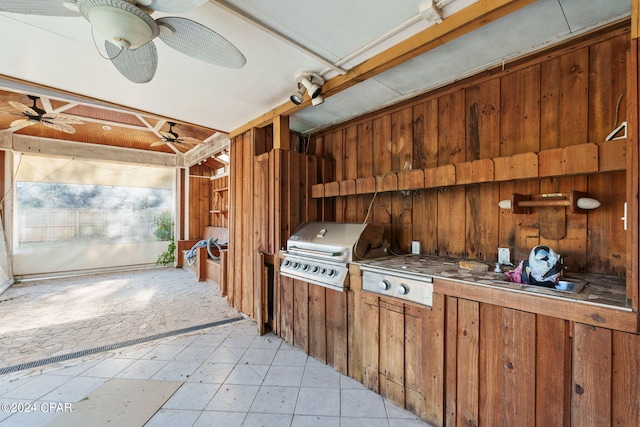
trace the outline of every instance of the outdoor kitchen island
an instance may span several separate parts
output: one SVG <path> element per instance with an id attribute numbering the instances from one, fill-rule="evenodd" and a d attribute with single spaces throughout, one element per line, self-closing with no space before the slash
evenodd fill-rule
<path id="1" fill-rule="evenodd" d="M 569 417 L 593 417 L 612 401 L 620 405 L 619 399 L 635 399 L 620 395 L 610 384 L 628 381 L 629 359 L 638 347 L 637 336 L 630 334 L 637 329 L 637 314 L 625 307 L 625 282 L 623 278 L 593 274 L 568 274 L 574 280 L 583 280 L 587 285 L 577 294 L 504 282 L 504 274 L 463 270 L 457 260 L 443 257 L 406 255 L 380 260 L 366 260 L 351 264 L 350 289 L 353 294 L 353 313 L 349 327 L 353 340 L 349 349 L 349 374 L 396 403 L 402 405 L 435 425 L 564 425 Z M 362 270 L 374 265 L 393 265 L 405 274 L 416 262 L 421 263 L 421 273 L 431 275 L 433 290 L 431 307 L 362 290 Z M 624 351 L 614 354 L 612 342 L 618 343 Z M 516 400 L 507 396 L 523 396 Z"/>

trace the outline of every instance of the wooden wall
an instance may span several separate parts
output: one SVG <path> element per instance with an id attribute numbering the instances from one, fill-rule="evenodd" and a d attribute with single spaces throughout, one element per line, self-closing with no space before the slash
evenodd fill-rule
<path id="1" fill-rule="evenodd" d="M 598 426 L 603 425 L 640 425 L 638 366 L 640 335 L 603 328 L 596 317 L 589 325 L 558 315 L 481 301 L 440 288 L 430 309 L 360 291 L 361 277 L 352 264 L 349 291 L 342 293 L 279 276 L 277 253 L 300 222 L 310 220 L 381 222 L 396 251 L 408 252 L 411 240 L 421 240 L 423 253 L 495 261 L 497 246 L 511 247 L 514 260 L 524 259 L 535 244 L 548 244 L 563 254 L 570 269 L 624 276 L 629 262 L 637 264 L 637 234 L 630 246 L 620 220 L 623 202 L 638 192 L 637 173 L 637 135 L 628 141 L 604 143 L 605 136 L 630 113 L 637 114 L 637 94 L 627 99 L 627 77 L 637 69 L 637 53 L 629 63 L 630 28 L 618 25 L 563 46 L 486 73 L 316 135 L 309 147 L 313 155 L 300 154 L 301 144 L 274 148 L 274 141 L 295 141 L 296 136 L 273 135 L 273 128 L 252 129 L 231 142 L 229 304 L 252 317 L 260 317 L 265 297 L 265 253 L 274 262 L 275 332 L 312 355 L 436 425 Z M 581 190 L 603 202 L 600 208 L 584 215 L 560 212 L 567 225 L 564 239 L 545 239 L 541 227 L 558 220 L 559 212 L 540 211 L 518 216 L 498 208 L 498 202 L 514 193 L 533 194 Z M 440 185 L 410 188 L 406 191 L 358 192 L 368 178 L 380 179 L 375 188 L 383 188 L 407 170 L 433 172 Z M 483 179 L 461 183 L 448 175 L 462 164 L 472 167 L 470 173 L 485 176 L 486 170 L 473 171 L 473 164 L 496 165 L 506 160 L 514 178 Z M 531 158 L 536 170 L 561 166 L 562 173 L 518 179 L 518 168 L 531 169 Z M 584 163 L 580 155 L 594 148 L 600 167 L 589 173 L 570 165 Z M 627 294 L 637 305 L 637 282 L 631 280 Z M 320 196 L 313 191 L 314 183 L 326 183 Z M 602 147 L 612 147 L 613 157 Z"/>
<path id="2" fill-rule="evenodd" d="M 438 168 L 478 160 L 504 158 L 523 153 L 535 153 L 582 144 L 602 142 L 612 129 L 627 118 L 626 96 L 627 56 L 630 41 L 629 28 L 619 26 L 565 46 L 475 77 L 403 104 L 316 135 L 315 154 L 335 161 L 335 171 L 330 181 L 341 181 L 415 169 Z M 511 247 L 513 260 L 525 259 L 534 245 L 547 244 L 563 255 L 570 270 L 626 275 L 625 234 L 620 219 L 625 199 L 625 165 L 621 164 L 618 172 L 591 174 L 570 174 L 541 179 L 497 181 L 466 185 L 447 185 L 404 192 L 382 192 L 377 194 L 368 221 L 385 223 L 387 236 L 396 252 L 408 254 L 411 240 L 421 240 L 423 253 L 495 261 L 498 247 Z M 498 207 L 498 201 L 510 198 L 512 193 L 533 194 L 568 192 L 572 190 L 583 191 L 602 202 L 602 206 L 586 215 L 566 214 L 566 236 L 561 239 L 545 239 L 539 230 L 550 222 L 547 214 L 557 218 L 558 213 L 535 210 L 526 215 L 514 215 Z M 373 193 L 324 199 L 325 218 L 340 221 L 364 221 Z"/>
<path id="3" fill-rule="evenodd" d="M 445 321 L 452 339 L 446 342 L 444 369 L 446 373 L 445 414 L 446 425 L 488 425 L 550 426 L 568 425 L 585 426 L 620 425 L 640 425 L 640 414 L 637 401 L 639 391 L 637 377 L 633 374 L 638 366 L 637 354 L 640 349 L 640 339 L 638 335 L 614 331 L 559 319 L 456 298 L 447 297 Z"/>
<path id="4" fill-rule="evenodd" d="M 279 276 L 277 253 L 300 222 L 310 220 L 381 222 L 396 251 L 408 252 L 411 240 L 421 240 L 423 253 L 495 261 L 497 246 L 511 247 L 514 260 L 524 259 L 535 244 L 548 244 L 563 254 L 570 269 L 624 276 L 629 262 L 637 264 L 637 239 L 622 230 L 622 203 L 638 192 L 637 173 L 637 138 L 609 143 L 602 142 L 614 126 L 637 112 L 637 94 L 627 99 L 627 77 L 637 69 L 637 54 L 630 63 L 626 53 L 631 43 L 628 26 L 619 26 L 486 73 L 316 135 L 309 147 L 313 155 L 302 154 L 295 135 L 273 135 L 273 128 L 253 129 L 231 140 L 229 304 L 263 323 L 266 255 L 274 262 L 274 330 L 279 336 L 436 425 L 511 425 L 534 426 L 561 425 L 640 425 L 638 366 L 640 335 L 603 328 L 596 317 L 590 325 L 558 315 L 475 300 L 441 286 L 430 309 L 360 291 L 361 277 L 352 264 L 349 291 L 342 293 Z M 498 202 L 516 193 L 534 194 L 580 190 L 602 201 L 602 207 L 587 214 L 535 211 L 518 216 L 498 208 Z M 431 171 L 440 185 L 411 187 L 404 191 L 359 192 L 369 178 L 379 179 L 376 188 L 391 189 L 390 181 L 401 179 L 401 171 Z M 474 160 L 480 165 L 507 163 L 513 176 L 507 179 L 484 179 L 487 170 L 473 171 Z M 544 239 L 543 227 L 558 220 L 559 213 L 566 222 L 566 237 L 559 239 Z M 450 173 L 461 165 L 472 167 L 469 173 L 483 176 L 478 182 L 451 180 Z M 536 171 L 560 167 L 561 173 L 518 179 L 519 168 L 530 170 L 534 158 Z M 581 153 L 591 153 L 594 148 L 599 166 L 589 173 L 570 165 L 584 163 Z M 628 280 L 628 295 L 637 305 L 637 282 Z M 322 195 L 315 195 L 314 183 L 325 183 Z M 274 141 L 294 143 L 286 147 L 274 147 Z"/>
<path id="5" fill-rule="evenodd" d="M 265 279 L 261 272 L 260 253 L 276 258 L 280 249 L 286 246 L 287 239 L 301 222 L 315 220 L 319 217 L 318 202 L 310 198 L 308 190 L 312 185 L 321 181 L 317 157 L 290 150 L 273 149 L 271 128 L 251 130 L 231 140 L 230 219 L 229 280 L 229 301 L 232 306 L 254 318 L 258 312 L 259 304 L 264 301 L 262 295 L 267 292 Z M 279 264 L 276 260 L 274 280 L 276 313 L 279 313 L 280 304 L 286 305 L 291 294 L 287 291 L 281 292 L 278 272 Z M 281 319 L 260 319 L 276 326 Z M 298 135 L 291 135 L 296 141 Z"/>

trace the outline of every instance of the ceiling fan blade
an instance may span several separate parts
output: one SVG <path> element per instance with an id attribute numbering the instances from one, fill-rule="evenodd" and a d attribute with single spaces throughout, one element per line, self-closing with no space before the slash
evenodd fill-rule
<path id="1" fill-rule="evenodd" d="M 169 132 L 163 131 L 159 131 L 159 132 L 164 138 L 168 140 L 172 140 L 176 138 L 176 135 L 173 134 Z"/>
<path id="2" fill-rule="evenodd" d="M 166 141 L 162 140 L 160 140 L 155 142 L 150 145 L 151 147 L 158 146 L 166 144 Z"/>
<path id="3" fill-rule="evenodd" d="M 188 143 L 186 143 L 179 141 L 175 141 L 175 144 L 173 145 L 180 147 L 188 149 L 190 149 L 198 145 L 194 144 Z"/>
<path id="4" fill-rule="evenodd" d="M 38 113 L 30 107 L 27 106 L 19 102 L 13 101 L 8 101 L 9 104 L 14 108 L 22 113 L 26 115 L 33 116 L 38 116 Z"/>
<path id="5" fill-rule="evenodd" d="M 59 123 L 74 124 L 84 124 L 84 122 L 72 116 L 61 114 L 47 113 L 42 116 L 42 119 L 46 119 L 46 120 Z"/>
<path id="6" fill-rule="evenodd" d="M 16 127 L 24 127 L 32 125 L 38 123 L 38 121 L 31 120 L 27 119 L 19 119 L 10 123 L 9 127 L 11 128 Z"/>
<path id="7" fill-rule="evenodd" d="M 189 137 L 179 137 L 177 140 L 177 142 L 184 144 L 189 144 L 193 146 L 195 146 L 204 142 L 195 138 Z"/>
<path id="8" fill-rule="evenodd" d="M 105 40 L 105 48 L 110 58 L 114 58 L 111 61 L 121 74 L 133 83 L 147 83 L 153 78 L 157 69 L 157 50 L 153 41 L 147 43 L 134 50 L 122 49 Z"/>
<path id="9" fill-rule="evenodd" d="M 0 11 L 7 12 L 33 15 L 52 16 L 61 16 L 76 17 L 81 15 L 77 8 L 75 0 L 41 0 L 35 1 L 13 0 L 0 0 Z"/>
<path id="10" fill-rule="evenodd" d="M 185 18 L 175 17 L 164 17 L 156 20 L 160 27 L 160 39 L 175 50 L 192 57 L 212 64 L 230 68 L 242 68 L 246 63 L 246 59 L 242 53 L 229 41 L 214 31 L 194 21 Z"/>
<path id="11" fill-rule="evenodd" d="M 147 6 L 151 9 L 161 12 L 170 13 L 181 13 L 198 8 L 208 2 L 208 0 L 153 0 L 151 4 Z"/>
<path id="12" fill-rule="evenodd" d="M 76 130 L 71 126 L 67 124 L 63 123 L 56 122 L 48 120 L 42 120 L 41 123 L 45 126 L 61 131 L 71 134 L 75 134 Z"/>

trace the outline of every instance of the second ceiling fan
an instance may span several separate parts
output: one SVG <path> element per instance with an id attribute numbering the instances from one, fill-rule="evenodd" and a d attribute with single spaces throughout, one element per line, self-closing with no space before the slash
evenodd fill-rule
<path id="1" fill-rule="evenodd" d="M 180 137 L 173 129 L 176 123 L 170 121 L 166 123 L 170 126 L 168 131 L 158 131 L 162 135 L 161 139 L 151 144 L 152 147 L 167 144 L 171 144 L 185 147 L 186 148 L 191 148 L 203 143 L 204 142 L 196 138 L 188 137 Z"/>
<path id="2" fill-rule="evenodd" d="M 47 113 L 44 109 L 37 107 L 37 101 L 41 98 L 31 95 L 26 96 L 33 102 L 33 106 L 27 106 L 19 102 L 9 100 L 9 104 L 18 111 L 23 118 L 13 121 L 9 127 L 24 127 L 40 123 L 45 126 L 71 134 L 76 132 L 75 128 L 70 124 L 83 124 L 84 122 L 74 117 L 65 114 Z"/>

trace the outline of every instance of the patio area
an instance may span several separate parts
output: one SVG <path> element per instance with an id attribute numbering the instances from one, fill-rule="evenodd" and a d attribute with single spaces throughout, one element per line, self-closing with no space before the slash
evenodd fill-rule
<path id="1" fill-rule="evenodd" d="M 192 273 L 174 268 L 153 269 L 19 283 L 0 295 L 0 405 L 0 426 L 86 425 L 153 426 L 361 426 L 408 426 L 429 425 L 350 378 L 321 363 L 272 334 L 257 336 L 257 325 L 228 306 L 215 285 L 196 281 Z"/>

